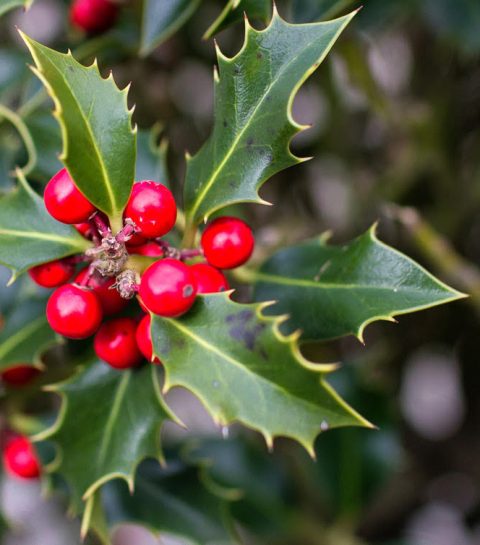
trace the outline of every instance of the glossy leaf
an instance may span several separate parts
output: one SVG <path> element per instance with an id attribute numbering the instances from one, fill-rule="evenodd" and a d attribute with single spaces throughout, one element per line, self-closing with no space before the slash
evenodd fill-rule
<path id="1" fill-rule="evenodd" d="M 60 340 L 50 327 L 45 317 L 45 301 L 30 300 L 16 306 L 3 318 L 4 326 L 0 330 L 0 372 L 17 365 L 42 366 L 40 357 L 48 348 Z"/>
<path id="2" fill-rule="evenodd" d="M 250 19 L 261 20 L 266 23 L 270 20 L 272 13 L 272 4 L 271 0 L 228 0 L 228 1 L 221 13 L 204 34 L 204 39 L 208 39 L 229 26 L 243 20 L 245 14 Z"/>
<path id="3" fill-rule="evenodd" d="M 33 0 L 0 0 L 0 16 L 15 8 L 22 8 L 25 10 L 29 8 L 33 2 Z"/>
<path id="4" fill-rule="evenodd" d="M 191 16 L 200 4 L 200 0 L 144 0 L 143 7 L 140 53 L 143 57 L 147 55 L 178 30 Z"/>
<path id="5" fill-rule="evenodd" d="M 136 478 L 134 494 L 130 493 L 125 485 L 117 481 L 109 484 L 102 491 L 107 507 L 107 516 L 111 525 L 128 522 L 143 525 L 160 534 L 166 533 L 187 539 L 194 544 L 203 545 L 231 545 L 233 541 L 226 524 L 225 502 L 207 490 L 200 479 L 197 468 L 186 466 L 174 458 L 163 468 L 153 461 L 146 461 L 139 468 Z"/>
<path id="6" fill-rule="evenodd" d="M 257 301 L 276 300 L 276 304 L 268 309 L 269 313 L 288 314 L 290 318 L 285 324 L 288 331 L 300 329 L 305 340 L 323 340 L 352 334 L 362 340 L 365 327 L 372 322 L 379 320 L 394 321 L 394 316 L 428 308 L 464 297 L 438 280 L 411 259 L 379 241 L 375 236 L 375 226 L 346 246 L 330 246 L 323 236 L 280 251 L 270 258 L 250 279 L 255 282 L 255 297 Z"/>
<path id="7" fill-rule="evenodd" d="M 77 253 L 82 253 L 90 244 L 77 233 L 73 227 L 57 222 L 47 213 L 43 201 L 31 188 L 23 177 L 19 175 L 19 186 L 0 199 L 0 261 L 13 271 L 13 278 L 24 272 L 32 266 Z"/>
<path id="8" fill-rule="evenodd" d="M 294 121 L 291 112 L 291 104 L 298 89 L 320 64 L 354 14 L 333 21 L 309 25 L 292 25 L 284 22 L 275 11 L 270 24 L 263 32 L 253 29 L 247 22 L 245 42 L 239 53 L 231 59 L 226 58 L 218 49 L 218 72 L 215 76 L 215 121 L 212 134 L 198 153 L 188 160 L 185 189 L 185 207 L 189 224 L 198 223 L 215 211 L 227 205 L 237 202 L 264 202 L 259 197 L 257 191 L 264 182 L 275 173 L 303 160 L 293 155 L 289 148 L 291 138 L 305 128 Z"/>
<path id="9" fill-rule="evenodd" d="M 169 187 L 169 179 L 167 167 L 167 155 L 168 145 L 166 140 L 162 139 L 158 145 L 156 141 L 159 135 L 159 130 L 154 128 L 150 131 L 139 131 L 137 139 L 138 149 L 137 147 L 136 180 L 153 180 L 159 182 Z"/>
<path id="10" fill-rule="evenodd" d="M 43 181 L 47 181 L 57 172 L 63 167 L 58 158 L 62 145 L 61 134 L 58 125 L 46 109 L 40 109 L 31 113 L 24 118 L 25 123 L 29 130 L 36 147 L 37 153 L 37 159 L 35 167 L 32 173 L 32 177 L 38 178 Z"/>
<path id="11" fill-rule="evenodd" d="M 93 494 L 103 483 L 116 478 L 124 479 L 132 490 L 136 466 L 145 457 L 161 458 L 159 435 L 162 423 L 171 416 L 160 395 L 155 368 L 148 364 L 139 369 L 123 371 L 114 370 L 105 363 L 92 358 L 85 369 L 69 381 L 51 386 L 49 390 L 62 395 L 62 408 L 54 425 L 36 437 L 37 440 L 52 440 L 58 448 L 57 458 L 50 469 L 62 475 L 69 485 L 76 505 Z"/>
<path id="12" fill-rule="evenodd" d="M 369 425 L 334 393 L 324 379 L 325 373 L 335 369 L 335 365 L 314 365 L 301 356 L 295 337 L 283 337 L 278 329 L 280 319 L 262 316 L 262 305 L 241 305 L 230 300 L 227 294 L 218 294 L 205 297 L 200 296 L 191 310 L 179 319 L 165 319 L 158 317 L 152 318 L 152 336 L 155 353 L 165 366 L 165 390 L 181 385 L 193 392 L 203 403 L 216 422 L 223 426 L 238 421 L 262 433 L 268 445 L 272 447 L 275 436 L 286 436 L 296 440 L 312 453 L 313 442 L 323 428 L 353 425 Z"/>
<path id="13" fill-rule="evenodd" d="M 96 62 L 89 67 L 85 67 L 76 61 L 70 53 L 66 54 L 59 53 L 40 44 L 22 33 L 24 39 L 34 59 L 36 66 L 36 73 L 45 85 L 55 104 L 54 114 L 60 124 L 63 140 L 63 153 L 60 159 L 65 164 L 81 192 L 98 208 L 118 222 L 129 196 L 134 179 L 136 147 L 136 130 L 132 130 L 131 121 L 132 111 L 128 109 L 127 100 L 128 87 L 120 92 L 111 75 L 106 79 L 101 78 Z"/>

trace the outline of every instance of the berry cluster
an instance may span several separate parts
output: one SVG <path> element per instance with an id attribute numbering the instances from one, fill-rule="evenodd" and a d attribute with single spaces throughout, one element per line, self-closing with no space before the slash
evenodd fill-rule
<path id="1" fill-rule="evenodd" d="M 39 265 L 29 270 L 30 278 L 39 285 L 48 288 L 55 288 L 48 301 L 46 310 L 47 320 L 54 331 L 70 339 L 84 339 L 94 334 L 94 348 L 98 357 L 116 369 L 126 369 L 140 364 L 144 358 L 152 362 L 153 352 L 150 327 L 151 313 L 168 318 L 179 317 L 191 308 L 197 295 L 227 290 L 230 285 L 221 269 L 232 269 L 245 263 L 253 253 L 254 239 L 250 227 L 240 219 L 232 217 L 220 217 L 208 224 L 202 235 L 199 248 L 177 249 L 162 238 L 170 232 L 176 223 L 177 210 L 175 200 L 169 189 L 163 185 L 149 180 L 135 183 L 123 214 L 123 227 L 116 235 L 111 230 L 108 218 L 94 207 L 78 189 L 65 168 L 50 180 L 45 189 L 44 200 L 47 211 L 58 221 L 72 225 L 93 244 L 84 254 Z M 18 369 L 3 373 L 4 380 L 18 380 L 21 374 Z M 145 314 L 137 316 L 129 301 L 135 297 Z M 157 358 L 152 363 L 161 363 Z"/>

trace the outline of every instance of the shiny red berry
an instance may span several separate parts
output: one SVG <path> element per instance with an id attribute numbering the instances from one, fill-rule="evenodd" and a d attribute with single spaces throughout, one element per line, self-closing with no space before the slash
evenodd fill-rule
<path id="1" fill-rule="evenodd" d="M 221 271 L 210 265 L 205 263 L 197 263 L 190 267 L 196 279 L 197 285 L 197 293 L 203 294 L 214 293 L 229 290 L 229 285 L 227 279 Z"/>
<path id="2" fill-rule="evenodd" d="M 98 357 L 107 363 L 112 367 L 118 369 L 124 369 L 136 366 L 142 361 L 142 355 L 136 341 L 136 335 L 137 323 L 133 318 L 118 318 L 105 322 L 99 329 L 94 338 L 94 349 Z"/>
<path id="3" fill-rule="evenodd" d="M 54 331 L 66 337 L 74 339 L 82 339 L 91 336 L 99 327 L 103 316 L 103 312 L 99 299 L 95 293 L 87 288 L 78 286 L 74 284 L 67 284 L 56 289 L 50 297 L 47 304 L 46 311 L 47 320 Z"/>
<path id="4" fill-rule="evenodd" d="M 0 376 L 3 382 L 9 386 L 14 387 L 19 387 L 24 386 L 28 384 L 34 380 L 41 372 L 40 370 L 32 366 L 28 365 L 16 365 L 0 373 Z"/>
<path id="5" fill-rule="evenodd" d="M 40 474 L 40 465 L 36 454 L 30 441 L 25 436 L 17 436 L 8 442 L 3 453 L 3 460 L 4 466 L 9 473 L 14 476 L 29 479 L 37 478 Z"/>
<path id="6" fill-rule="evenodd" d="M 87 222 L 81 222 L 83 223 L 78 223 L 73 225 L 76 230 L 83 236 L 88 239 L 91 239 L 93 234 L 93 230 L 91 225 Z"/>
<path id="7" fill-rule="evenodd" d="M 158 243 L 153 241 L 150 241 L 142 245 L 134 247 L 130 249 L 130 253 L 140 255 L 151 257 L 162 257 L 164 254 L 164 249 Z"/>
<path id="8" fill-rule="evenodd" d="M 155 314 L 166 317 L 177 317 L 189 310 L 194 303 L 197 290 L 195 277 L 189 267 L 181 261 L 170 258 L 166 258 L 156 262 L 149 266 L 143 274 L 141 280 L 139 294 L 146 308 Z"/>
<path id="9" fill-rule="evenodd" d="M 54 175 L 45 188 L 44 195 L 44 199 L 45 205 L 50 215 L 62 223 L 71 224 L 85 223 L 92 214 L 96 210 L 92 203 L 85 198 L 82 193 L 78 190 L 66 169 L 62 169 L 58 173 Z"/>
<path id="10" fill-rule="evenodd" d="M 239 219 L 234 217 L 221 217 L 212 221 L 206 228 L 201 239 L 201 243 L 205 257 L 212 266 L 222 269 L 229 269 L 237 267 L 245 263 L 250 257 L 254 248 L 254 238 L 251 229 L 246 223 Z"/>
<path id="11" fill-rule="evenodd" d="M 137 327 L 136 332 L 136 340 L 138 347 L 143 355 L 148 361 L 152 361 L 153 353 L 153 347 L 152 342 L 150 324 L 151 326 L 151 318 L 149 313 L 142 318 Z M 155 357 L 152 363 L 161 364 L 161 362 L 158 357 Z"/>
<path id="12" fill-rule="evenodd" d="M 88 267 L 79 272 L 75 279 L 76 283 L 89 288 L 93 290 L 99 299 L 104 315 L 109 316 L 116 314 L 125 308 L 128 304 L 128 300 L 122 298 L 118 292 L 113 286 L 115 283 L 115 279 L 111 278 L 104 278 L 100 275 L 95 273 L 90 278 L 87 284 L 85 284 L 85 279 L 88 273 Z"/>
<path id="13" fill-rule="evenodd" d="M 28 271 L 29 275 L 34 282 L 40 286 L 47 288 L 57 287 L 69 281 L 75 272 L 75 265 L 67 259 L 68 260 L 57 260 L 49 262 L 33 267 Z"/>
<path id="14" fill-rule="evenodd" d="M 153 238 L 160 237 L 168 233 L 172 229 L 175 224 L 177 211 L 174 198 L 170 190 L 162 184 L 149 180 L 135 183 L 124 213 L 125 218 L 130 218 L 140 230 L 139 234 L 147 238 Z"/>
<path id="15" fill-rule="evenodd" d="M 118 14 L 118 4 L 107 0 L 74 0 L 70 10 L 70 17 L 73 24 L 80 29 L 88 33 L 95 33 L 102 32 L 110 28 L 114 23 Z"/>

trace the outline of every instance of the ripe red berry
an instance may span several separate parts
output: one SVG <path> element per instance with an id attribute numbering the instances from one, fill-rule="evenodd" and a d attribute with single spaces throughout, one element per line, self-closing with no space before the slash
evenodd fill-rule
<path id="1" fill-rule="evenodd" d="M 228 281 L 222 272 L 209 264 L 203 263 L 197 263 L 190 267 L 196 279 L 197 285 L 197 293 L 203 294 L 214 293 L 228 290 L 229 288 Z"/>
<path id="2" fill-rule="evenodd" d="M 50 297 L 47 304 L 46 311 L 47 320 L 54 331 L 66 337 L 74 339 L 82 339 L 91 336 L 98 328 L 102 320 L 103 314 L 100 302 L 97 296 L 92 290 L 73 284 L 67 284 L 56 289 Z"/>
<path id="3" fill-rule="evenodd" d="M 150 241 L 142 245 L 134 247 L 130 249 L 130 253 L 140 255 L 151 257 L 161 257 L 164 255 L 164 251 L 162 247 L 158 243 L 153 241 Z"/>
<path id="4" fill-rule="evenodd" d="M 37 478 L 40 474 L 40 465 L 38 459 L 31 443 L 25 436 L 17 436 L 8 442 L 3 453 L 3 460 L 4 466 L 9 473 L 14 476 L 29 479 Z"/>
<path id="5" fill-rule="evenodd" d="M 93 230 L 91 225 L 87 222 L 81 222 L 83 223 L 78 223 L 73 225 L 76 230 L 83 236 L 88 239 L 92 239 Z"/>
<path id="6" fill-rule="evenodd" d="M 166 258 L 156 262 L 148 267 L 142 276 L 139 290 L 139 294 L 144 304 L 149 310 L 155 314 L 166 317 L 177 317 L 189 310 L 194 303 L 197 290 L 195 278 L 190 268 L 181 261 L 170 258 Z"/>
<path id="7" fill-rule="evenodd" d="M 117 290 L 112 287 L 115 283 L 115 279 L 111 278 L 104 278 L 99 274 L 93 274 L 86 285 L 84 284 L 85 278 L 88 273 L 88 267 L 79 272 L 75 279 L 76 283 L 89 288 L 93 290 L 99 299 L 104 315 L 109 316 L 116 314 L 125 308 L 128 304 L 128 300 L 121 297 Z"/>
<path id="8" fill-rule="evenodd" d="M 6 383 L 8 386 L 17 387 L 25 386 L 36 378 L 41 372 L 40 370 L 34 367 L 27 365 L 16 365 L 2 372 L 0 376 L 4 383 Z"/>
<path id="9" fill-rule="evenodd" d="M 149 362 L 152 361 L 153 353 L 153 347 L 152 342 L 150 324 L 151 326 L 151 318 L 149 313 L 142 318 L 137 327 L 136 332 L 136 340 L 138 347 L 143 355 Z M 155 357 L 152 363 L 161 364 L 161 362 L 158 357 Z"/>
<path id="10" fill-rule="evenodd" d="M 221 217 L 212 221 L 206 228 L 201 239 L 201 243 L 205 257 L 209 263 L 215 267 L 222 269 L 229 269 L 237 267 L 246 262 L 250 257 L 254 248 L 254 238 L 250 228 L 246 223 L 239 219 L 234 217 Z"/>
<path id="11" fill-rule="evenodd" d="M 124 369 L 136 366 L 142 361 L 142 355 L 137 344 L 135 335 L 137 326 L 136 321 L 132 318 L 118 318 L 105 322 L 99 329 L 94 338 L 94 349 L 98 357 L 107 363 L 112 367 L 118 369 Z"/>
<path id="12" fill-rule="evenodd" d="M 74 0 L 70 10 L 70 17 L 73 24 L 82 30 L 88 33 L 95 33 L 102 32 L 110 28 L 114 23 L 118 14 L 118 4 L 107 0 Z"/>
<path id="13" fill-rule="evenodd" d="M 47 210 L 54 218 L 63 223 L 70 224 L 76 224 L 86 222 L 96 209 L 83 195 L 75 185 L 67 170 L 63 169 L 56 173 L 48 183 L 44 192 L 44 200 Z"/>
<path id="14" fill-rule="evenodd" d="M 125 218 L 130 218 L 140 230 L 139 234 L 147 238 L 154 238 L 163 236 L 171 230 L 175 224 L 177 211 L 175 201 L 173 196 L 169 189 L 163 185 L 150 180 L 135 183 L 124 213 Z"/>
<path id="15" fill-rule="evenodd" d="M 49 262 L 33 267 L 28 271 L 29 275 L 34 282 L 40 286 L 47 288 L 57 287 L 69 281 L 75 272 L 75 266 L 70 260 L 57 260 Z"/>

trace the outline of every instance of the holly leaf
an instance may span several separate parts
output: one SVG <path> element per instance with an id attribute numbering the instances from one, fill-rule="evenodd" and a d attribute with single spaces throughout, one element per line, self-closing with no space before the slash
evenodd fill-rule
<path id="1" fill-rule="evenodd" d="M 33 0 L 0 0 L 0 17 L 4 14 L 13 9 L 22 7 L 24 10 L 28 10 L 33 2 Z"/>
<path id="2" fill-rule="evenodd" d="M 325 381 L 325 373 L 335 370 L 336 364 L 316 365 L 302 358 L 296 340 L 296 336 L 285 337 L 278 331 L 282 318 L 265 316 L 261 313 L 265 305 L 241 305 L 230 300 L 228 294 L 218 294 L 205 297 L 200 296 L 190 311 L 179 319 L 167 319 L 156 316 L 152 317 L 152 336 L 155 354 L 161 359 L 165 368 L 164 392 L 175 386 L 185 387 L 200 399 L 215 421 L 222 426 L 238 421 L 262 433 L 270 448 L 276 435 L 294 438 L 312 454 L 314 440 L 322 429 L 350 425 L 367 426 L 371 425 L 340 399 Z"/>
<path id="3" fill-rule="evenodd" d="M 151 131 L 139 130 L 137 138 L 137 149 L 136 180 L 153 180 L 159 182 L 168 187 L 170 185 L 167 167 L 167 159 L 168 143 L 164 138 L 157 145 L 157 139 L 161 131 L 161 127 L 154 127 Z"/>
<path id="4" fill-rule="evenodd" d="M 315 21 L 324 18 L 334 17 L 351 6 L 354 2 L 354 0 L 293 0 L 291 9 L 293 18 L 294 21 L 303 23 Z"/>
<path id="5" fill-rule="evenodd" d="M 266 24 L 270 19 L 272 14 L 272 4 L 271 0 L 229 0 L 222 11 L 205 33 L 203 38 L 208 39 L 229 26 L 243 20 L 245 14 L 251 19 L 263 20 Z"/>
<path id="6" fill-rule="evenodd" d="M 110 216 L 116 223 L 121 220 L 123 209 L 129 197 L 134 178 L 136 149 L 136 129 L 132 129 L 132 110 L 128 109 L 127 99 L 128 89 L 119 90 L 114 81 L 112 74 L 106 79 L 101 78 L 96 61 L 88 68 L 75 61 L 71 53 L 63 54 L 46 47 L 21 33 L 22 37 L 30 50 L 36 65 L 34 71 L 41 80 L 55 103 L 54 115 L 60 124 L 63 141 L 63 152 L 60 159 L 68 169 L 80 191 L 98 208 Z"/>
<path id="7" fill-rule="evenodd" d="M 394 316 L 425 309 L 466 297 L 438 280 L 411 259 L 378 240 L 374 227 L 347 245 L 341 246 L 328 245 L 324 236 L 279 251 L 266 261 L 259 271 L 252 274 L 250 280 L 256 283 L 254 298 L 258 301 L 275 300 L 276 304 L 268 309 L 269 313 L 290 315 L 283 331 L 301 329 L 304 340 L 324 340 L 352 334 L 362 341 L 365 327 L 374 321 L 381 320 L 395 321 Z"/>
<path id="8" fill-rule="evenodd" d="M 45 316 L 45 301 L 26 301 L 12 309 L 4 318 L 4 327 L 0 329 L 0 372 L 16 365 L 34 366 L 38 368 L 43 367 L 40 357 L 49 347 L 59 342 L 59 338 L 50 327 Z"/>
<path id="9" fill-rule="evenodd" d="M 58 450 L 56 459 L 48 469 L 60 474 L 67 482 L 71 490 L 74 505 L 79 505 L 82 499 L 87 499 L 107 481 L 118 478 L 125 480 L 133 491 L 135 469 L 142 458 L 151 457 L 161 459 L 159 436 L 161 426 L 169 418 L 175 419 L 162 400 L 155 368 L 149 364 L 137 369 L 118 372 L 93 357 L 81 372 L 66 382 L 48 387 L 48 390 L 62 395 L 62 405 L 58 418 L 52 427 L 34 437 L 36 441 L 49 440 L 54 442 Z"/>
<path id="10" fill-rule="evenodd" d="M 105 502 L 109 524 L 134 523 L 146 526 L 157 533 L 175 535 L 199 545 L 213 544 L 218 545 L 232 543 L 232 537 L 227 527 L 226 516 L 226 503 L 207 490 L 200 479 L 197 468 L 185 465 L 174 459 L 163 468 L 153 461 L 149 460 L 140 465 L 137 475 L 134 494 L 129 493 L 127 487 L 118 481 L 110 483 L 101 491 Z"/>
<path id="11" fill-rule="evenodd" d="M 200 223 L 213 212 L 227 205 L 239 202 L 257 202 L 265 204 L 258 194 L 258 190 L 263 183 L 276 172 L 306 160 L 294 156 L 290 150 L 290 142 L 293 136 L 308 127 L 297 124 L 292 118 L 291 107 L 295 94 L 304 81 L 316 70 L 340 34 L 353 17 L 354 13 L 332 21 L 307 25 L 293 25 L 285 23 L 275 10 L 270 24 L 264 31 L 256 31 L 246 20 L 245 41 L 239 53 L 229 60 L 217 49 L 218 70 L 215 74 L 215 120 L 212 134 L 198 153 L 192 158 L 188 158 L 185 188 L 185 205 L 188 224 Z"/>
<path id="12" fill-rule="evenodd" d="M 11 282 L 20 274 L 33 266 L 70 255 L 83 252 L 89 247 L 89 243 L 71 226 L 60 223 L 53 219 L 46 210 L 43 201 L 30 187 L 20 171 L 17 171 L 19 182 L 18 187 L 0 198 L 0 262 L 10 268 L 13 272 Z"/>
<path id="13" fill-rule="evenodd" d="M 195 11 L 200 4 L 200 0 L 144 0 L 143 7 L 140 52 L 140 56 L 146 56 L 183 26 Z"/>

